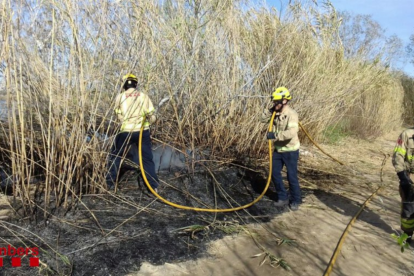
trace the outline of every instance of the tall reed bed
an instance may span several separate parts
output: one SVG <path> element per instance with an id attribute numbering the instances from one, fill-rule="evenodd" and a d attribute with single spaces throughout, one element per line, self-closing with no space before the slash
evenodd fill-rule
<path id="1" fill-rule="evenodd" d="M 147 93 L 158 106 L 159 120 L 153 129 L 153 136 L 177 147 L 208 151 L 215 158 L 263 157 L 266 153 L 265 126 L 259 123 L 258 118 L 269 102 L 269 95 L 276 86 L 287 86 L 293 95 L 292 105 L 299 113 L 301 122 L 316 139 L 322 139 L 325 128 L 343 121 L 355 134 L 365 137 L 380 135 L 400 121 L 402 90 L 388 70 L 379 64 L 359 59 L 344 59 L 344 50 L 338 35 L 340 20 L 328 1 L 323 11 L 316 10 L 314 6 L 294 3 L 282 18 L 277 10 L 248 4 L 242 1 L 117 1 L 85 0 L 79 1 L 49 0 L 45 1 L 3 1 L 1 5 L 2 57 L 1 77 L 6 87 L 8 117 L 2 122 L 1 149 L 3 163 L 17 179 L 14 185 L 14 194 L 24 202 L 28 212 L 32 212 L 35 203 L 29 189 L 34 177 L 42 179 L 44 195 L 43 208 L 70 204 L 85 193 L 96 192 L 103 186 L 107 153 L 117 126 L 113 111 L 113 99 L 121 90 L 120 76 L 132 72 L 140 79 L 139 89 Z M 99 139 L 103 134 L 111 138 L 105 140 Z"/>

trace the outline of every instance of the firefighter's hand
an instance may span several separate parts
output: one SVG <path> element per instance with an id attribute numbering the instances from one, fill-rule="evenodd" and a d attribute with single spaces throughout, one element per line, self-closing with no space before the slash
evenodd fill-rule
<path id="1" fill-rule="evenodd" d="M 273 132 L 268 132 L 267 135 L 267 139 L 269 140 L 273 139 L 271 140 L 276 139 L 275 133 Z"/>
<path id="2" fill-rule="evenodd" d="M 409 185 L 413 184 L 413 181 L 410 179 L 405 171 L 400 171 L 402 172 L 398 172 L 397 174 L 399 178 L 401 185 Z"/>
<path id="3" fill-rule="evenodd" d="M 151 113 L 147 113 L 145 116 L 145 120 L 151 124 L 155 123 L 156 119 L 157 121 L 157 117 L 155 113 L 155 112 Z"/>

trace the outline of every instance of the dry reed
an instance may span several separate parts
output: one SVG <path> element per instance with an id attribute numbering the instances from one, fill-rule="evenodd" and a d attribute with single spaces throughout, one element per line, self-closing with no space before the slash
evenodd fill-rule
<path id="1" fill-rule="evenodd" d="M 358 59 L 345 59 L 338 34 L 340 20 L 328 2 L 323 13 L 296 2 L 282 18 L 277 10 L 229 0 L 203 1 L 108 1 L 86 0 L 80 1 L 50 0 L 36 3 L 24 1 L 3 1 L 1 5 L 2 55 L 2 80 L 5 84 L 7 103 L 7 115 L 1 126 L 1 144 L 2 162 L 8 166 L 12 175 L 20 176 L 14 185 L 14 195 L 23 201 L 28 213 L 34 212 L 30 189 L 34 176 L 42 176 L 45 211 L 52 206 L 68 205 L 82 197 L 84 193 L 98 192 L 103 185 L 107 155 L 117 124 L 113 112 L 113 98 L 121 91 L 120 76 L 131 71 L 139 78 L 139 89 L 149 94 L 154 103 L 164 103 L 158 107 L 159 119 L 153 130 L 153 135 L 177 148 L 206 151 L 212 156 L 238 158 L 247 156 L 259 158 L 266 154 L 265 126 L 258 123 L 258 117 L 268 102 L 269 93 L 277 86 L 287 86 L 293 95 L 292 104 L 299 114 L 303 124 L 316 139 L 321 139 L 326 128 L 341 121 L 357 135 L 365 137 L 377 136 L 394 126 L 401 118 L 402 89 L 388 69 L 381 65 Z M 110 139 L 102 140 L 103 135 L 107 135 Z"/>

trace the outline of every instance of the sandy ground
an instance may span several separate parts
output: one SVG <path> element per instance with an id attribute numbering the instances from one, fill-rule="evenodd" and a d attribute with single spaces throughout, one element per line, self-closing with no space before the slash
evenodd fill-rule
<path id="1" fill-rule="evenodd" d="M 322 189 L 304 189 L 305 201 L 298 212 L 288 211 L 276 216 L 269 223 L 253 224 L 248 225 L 248 231 L 237 235 L 229 236 L 213 242 L 208 245 L 210 257 L 179 263 L 167 263 L 156 267 L 145 261 L 138 271 L 126 275 L 244 275 L 324 275 L 331 257 L 345 228 L 367 198 L 382 184 L 383 187 L 363 211 L 347 235 L 330 275 L 401 275 L 414 275 L 413 249 L 401 253 L 400 248 L 391 237 L 391 233 L 399 234 L 399 210 L 400 202 L 397 185 L 397 178 L 391 163 L 391 154 L 399 133 L 394 131 L 383 138 L 372 141 L 365 141 L 349 138 L 342 141 L 337 145 L 320 145 L 330 154 L 344 162 L 345 166 L 337 164 L 313 147 L 306 147 L 307 154 L 301 158 L 301 167 L 311 166 L 335 176 L 348 179 L 346 184 L 336 184 L 334 177 L 331 184 L 320 186 L 317 178 L 300 181 L 302 185 L 311 188 L 317 187 Z M 285 260 L 290 270 L 271 264 L 271 255 L 277 258 Z M 294 244 L 286 243 L 280 244 L 280 239 L 295 240 Z"/>

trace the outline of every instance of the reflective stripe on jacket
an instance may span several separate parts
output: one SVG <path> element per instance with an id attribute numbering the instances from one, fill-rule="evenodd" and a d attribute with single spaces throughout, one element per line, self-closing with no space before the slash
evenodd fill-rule
<path id="1" fill-rule="evenodd" d="M 409 218 L 409 219 L 401 217 L 401 229 L 406 232 L 414 232 L 414 218 Z"/>
<path id="2" fill-rule="evenodd" d="M 143 117 L 152 113 L 155 111 L 154 107 L 152 103 L 147 94 L 140 92 L 133 88 L 131 88 L 118 95 L 115 100 L 115 111 L 122 123 L 120 131 L 123 132 L 127 132 L 140 131 L 142 123 Z M 150 121 L 146 120 L 144 125 L 144 129 L 148 129 L 150 125 Z"/>
<path id="3" fill-rule="evenodd" d="M 414 128 L 409 128 L 402 132 L 398 138 L 393 154 L 392 163 L 397 173 L 403 171 L 413 174 L 414 172 L 413 160 L 414 152 L 414 141 L 413 137 L 414 133 Z"/>
<path id="4" fill-rule="evenodd" d="M 275 133 L 276 138 L 274 142 L 274 147 L 277 152 L 283 152 L 294 151 L 298 150 L 300 146 L 300 142 L 298 136 L 299 124 L 298 115 L 296 111 L 288 105 L 284 107 L 282 112 L 276 114 L 273 124 L 273 130 Z M 272 115 L 270 111 L 266 110 L 262 115 L 261 122 L 268 123 Z"/>

